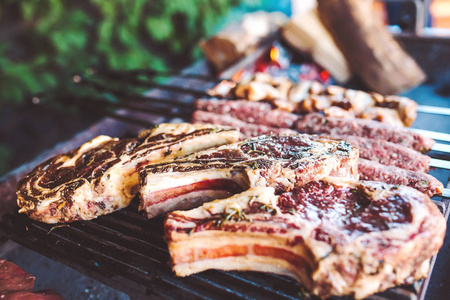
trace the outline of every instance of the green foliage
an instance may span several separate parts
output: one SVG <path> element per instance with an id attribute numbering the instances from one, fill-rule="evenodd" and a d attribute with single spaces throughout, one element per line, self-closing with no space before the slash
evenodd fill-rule
<path id="1" fill-rule="evenodd" d="M 196 46 L 199 39 L 212 33 L 223 15 L 227 13 L 231 7 L 239 4 L 240 0 L 155 0 L 151 1 L 139 0 L 83 0 L 75 1 L 53 0 L 6 0 L 0 2 L 0 23 L 2 27 L 0 31 L 0 102 L 20 102 L 27 96 L 56 89 L 61 91 L 66 88 L 66 82 L 76 73 L 85 71 L 90 66 L 105 67 L 122 70 L 148 68 L 163 70 L 169 68 L 186 66 L 201 55 Z"/>
<path id="2" fill-rule="evenodd" d="M 7 171 L 8 167 L 8 162 L 12 157 L 13 156 L 12 152 L 12 148 L 8 145 L 4 143 L 0 143 L 0 176 Z"/>

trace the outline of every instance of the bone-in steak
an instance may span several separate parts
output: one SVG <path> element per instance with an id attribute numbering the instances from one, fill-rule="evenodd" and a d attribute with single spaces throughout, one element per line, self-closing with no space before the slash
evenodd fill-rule
<path id="1" fill-rule="evenodd" d="M 101 215 L 109 213 L 127 206 L 137 191 L 138 177 L 138 168 L 147 164 L 172 159 L 178 156 L 188 154 L 211 147 L 235 142 L 240 139 L 240 132 L 229 128 L 210 125 L 193 125 L 185 123 L 183 124 L 161 124 L 155 128 L 144 131 L 137 138 L 117 139 L 106 136 L 100 136 L 84 144 L 80 147 L 68 153 L 57 156 L 39 165 L 19 182 L 17 194 L 20 212 L 27 214 L 31 218 L 47 223 L 70 222 L 77 220 L 89 220 Z"/>
<path id="2" fill-rule="evenodd" d="M 358 149 L 347 142 L 316 136 L 293 134 L 281 134 L 261 136 L 241 142 L 209 149 L 168 162 L 148 165 L 139 170 L 140 184 L 141 209 L 145 211 L 149 218 L 177 209 L 185 209 L 195 207 L 206 201 L 228 197 L 251 187 L 260 186 L 272 186 L 280 193 L 311 181 L 320 179 L 326 176 L 344 176 L 357 177 L 357 169 Z"/>
<path id="3" fill-rule="evenodd" d="M 434 204 L 426 195 L 408 187 L 400 187 L 377 182 L 358 182 L 341 178 L 328 178 L 312 182 L 276 197 L 273 188 L 254 188 L 226 199 L 210 202 L 190 211 L 178 211 L 170 213 L 165 223 L 165 237 L 168 242 L 174 270 L 181 277 L 209 269 L 264 271 L 290 276 L 298 280 L 314 294 L 324 298 L 333 295 L 353 295 L 359 299 L 396 285 L 409 284 L 427 274 L 430 259 L 442 245 L 446 227 L 445 219 Z"/>

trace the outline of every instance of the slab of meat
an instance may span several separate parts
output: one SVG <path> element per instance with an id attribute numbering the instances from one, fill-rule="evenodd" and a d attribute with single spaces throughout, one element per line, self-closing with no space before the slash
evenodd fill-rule
<path id="1" fill-rule="evenodd" d="M 434 140 L 428 138 L 402 127 L 391 126 L 374 121 L 355 118 L 353 119 L 326 117 L 318 113 L 312 113 L 300 117 L 296 125 L 296 129 L 301 132 L 312 134 L 312 133 L 325 134 L 333 136 L 348 135 L 352 135 L 375 139 L 380 139 L 406 146 L 418 151 L 425 152 L 429 151 L 435 143 Z"/>
<path id="2" fill-rule="evenodd" d="M 195 102 L 195 108 L 198 110 L 209 111 L 221 115 L 227 115 L 246 122 L 254 124 L 260 124 L 273 127 L 286 128 L 293 128 L 298 117 L 297 115 L 278 109 L 274 109 L 269 103 L 244 100 L 229 100 L 207 99 L 200 99 Z"/>
<path id="3" fill-rule="evenodd" d="M 295 278 L 314 294 L 321 297 L 351 295 L 359 299 L 396 285 L 409 284 L 427 274 L 431 257 L 436 253 L 442 245 L 446 229 L 445 219 L 428 196 L 408 187 L 400 187 L 377 182 L 358 182 L 341 178 L 328 178 L 321 181 L 311 182 L 279 196 L 275 196 L 273 188 L 253 188 L 229 198 L 210 202 L 190 211 L 176 211 L 169 214 L 165 222 L 165 238 L 168 243 L 174 271 L 180 277 L 210 269 L 263 271 L 285 275 Z"/>
<path id="4" fill-rule="evenodd" d="M 214 199 L 225 198 L 254 186 L 270 186 L 281 192 L 327 176 L 357 177 L 357 169 L 358 149 L 343 140 L 336 140 L 315 136 L 294 134 L 292 135 L 272 135 L 262 136 L 237 143 L 209 149 L 165 163 L 154 164 L 143 167 L 139 170 L 140 196 L 141 200 L 140 209 L 145 211 L 149 218 L 177 209 L 185 209 L 194 207 Z"/>
<path id="5" fill-rule="evenodd" d="M 407 170 L 393 166 L 382 165 L 374 161 L 365 160 L 360 158 L 358 161 L 358 169 L 361 180 L 369 180 L 385 182 L 391 184 L 408 186 L 420 191 L 430 196 L 438 195 L 442 194 L 443 184 L 432 176 L 423 172 Z"/>
<path id="6" fill-rule="evenodd" d="M 35 277 L 28 273 L 24 270 L 18 266 L 11 262 L 4 260 L 0 259 L 0 294 L 5 293 L 16 291 L 33 291 L 34 285 Z"/>
<path id="7" fill-rule="evenodd" d="M 137 191 L 138 177 L 138 168 L 147 164 L 171 159 L 211 147 L 239 141 L 242 135 L 234 129 L 211 125 L 194 125 L 185 123 L 183 124 L 161 124 L 155 128 L 144 131 L 137 138 L 119 139 L 106 136 L 100 136 L 65 154 L 59 155 L 39 165 L 19 182 L 17 194 L 18 198 L 19 212 L 27 214 L 30 218 L 47 223 L 68 222 L 93 219 L 101 215 L 109 213 L 127 206 Z"/>
<path id="8" fill-rule="evenodd" d="M 344 139 L 359 148 L 359 157 L 378 162 L 385 165 L 393 165 L 408 170 L 425 172 L 429 172 L 429 167 L 430 157 L 412 149 L 402 145 L 378 139 L 374 139 L 351 135 L 338 135 L 332 137 Z M 258 136 L 263 134 L 280 133 L 294 133 L 295 131 L 288 129 L 277 128 L 264 125 L 250 124 L 227 115 L 220 115 L 215 113 L 197 110 L 193 115 L 193 122 L 200 123 L 208 123 L 220 125 L 230 126 L 239 130 L 248 138 Z"/>
<path id="9" fill-rule="evenodd" d="M 429 172 L 429 167 L 430 157 L 412 149 L 402 145 L 378 139 L 367 138 L 351 135 L 341 135 L 333 137 L 343 139 L 349 142 L 359 148 L 360 158 L 366 159 L 380 163 L 384 165 L 392 165 L 407 170 L 425 172 Z"/>
<path id="10" fill-rule="evenodd" d="M 292 133 L 296 133 L 296 131 L 290 129 L 284 128 L 279 128 L 256 124 L 247 123 L 235 118 L 228 115 L 222 115 L 206 111 L 198 110 L 193 113 L 192 120 L 193 123 L 204 124 L 212 124 L 228 126 L 232 127 L 240 131 L 246 138 L 254 137 L 266 134 Z"/>

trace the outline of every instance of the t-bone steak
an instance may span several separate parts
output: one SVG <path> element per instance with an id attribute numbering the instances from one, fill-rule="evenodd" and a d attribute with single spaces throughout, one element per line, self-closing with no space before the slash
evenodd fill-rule
<path id="1" fill-rule="evenodd" d="M 273 188 L 261 187 L 253 188 L 229 198 L 206 203 L 193 210 L 171 212 L 166 219 L 164 228 L 175 273 L 180 277 L 210 269 L 262 271 L 285 275 L 295 278 L 314 294 L 322 297 L 350 295 L 360 299 L 393 286 L 410 283 L 426 275 L 430 265 L 430 259 L 442 245 L 446 229 L 445 219 L 436 206 L 426 195 L 411 188 L 370 181 L 359 182 L 342 178 L 325 178 L 276 196 Z"/>
<path id="2" fill-rule="evenodd" d="M 47 223 L 68 222 L 79 220 L 88 220 L 117 210 L 127 206 L 138 190 L 138 168 L 147 164 L 168 160 L 214 146 L 240 141 L 241 135 L 238 131 L 225 127 L 210 125 L 195 125 L 184 123 L 182 124 L 161 124 L 154 128 L 144 131 L 136 138 L 117 139 L 106 136 L 99 136 L 70 152 L 52 158 L 39 165 L 19 182 L 17 194 L 18 198 L 19 212 L 27 214 L 30 218 Z"/>
<path id="3" fill-rule="evenodd" d="M 357 177 L 358 149 L 345 141 L 315 136 L 296 134 L 281 134 L 279 135 L 266 135 L 231 144 L 205 150 L 185 157 L 181 157 L 169 162 L 147 165 L 139 170 L 141 204 L 140 209 L 145 211 L 148 219 L 177 209 L 185 209 L 192 208 L 210 200 L 225 198 L 254 186 L 270 186 L 275 188 L 278 193 L 292 189 L 297 186 L 328 176 Z"/>

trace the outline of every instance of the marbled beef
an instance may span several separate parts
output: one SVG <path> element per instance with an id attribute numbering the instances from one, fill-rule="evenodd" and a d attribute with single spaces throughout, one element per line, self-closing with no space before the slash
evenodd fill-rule
<path id="1" fill-rule="evenodd" d="M 359 182 L 341 178 L 328 178 L 316 181 L 277 196 L 272 188 L 263 187 L 253 188 L 229 198 L 210 202 L 190 211 L 174 211 L 167 216 L 164 229 L 175 273 L 181 277 L 209 269 L 271 272 L 295 278 L 314 294 L 322 297 L 350 295 L 360 299 L 396 285 L 409 284 L 425 276 L 430 266 L 430 259 L 442 245 L 446 229 L 446 221 L 429 197 L 409 187 L 390 185 L 378 182 Z"/>
<path id="2" fill-rule="evenodd" d="M 127 206 L 137 192 L 138 178 L 138 168 L 147 164 L 171 159 L 211 147 L 231 143 L 240 140 L 241 135 L 238 131 L 225 127 L 210 125 L 195 125 L 185 123 L 181 124 L 161 124 L 154 128 L 144 131 L 136 138 L 119 139 L 106 136 L 100 136 L 84 144 L 79 148 L 67 153 L 59 155 L 39 165 L 19 182 L 17 194 L 18 198 L 19 212 L 27 214 L 30 218 L 47 223 L 68 222 L 93 219 L 101 215 L 107 214 Z"/>
<path id="3" fill-rule="evenodd" d="M 295 134 L 279 134 L 262 136 L 236 143 L 213 148 L 167 162 L 144 166 L 139 171 L 140 194 L 141 200 L 140 209 L 144 210 L 148 219 L 176 209 L 185 209 L 195 207 L 206 201 L 228 197 L 234 194 L 255 186 L 270 186 L 281 192 L 330 175 L 357 177 L 358 149 L 345 141 L 314 136 Z"/>

